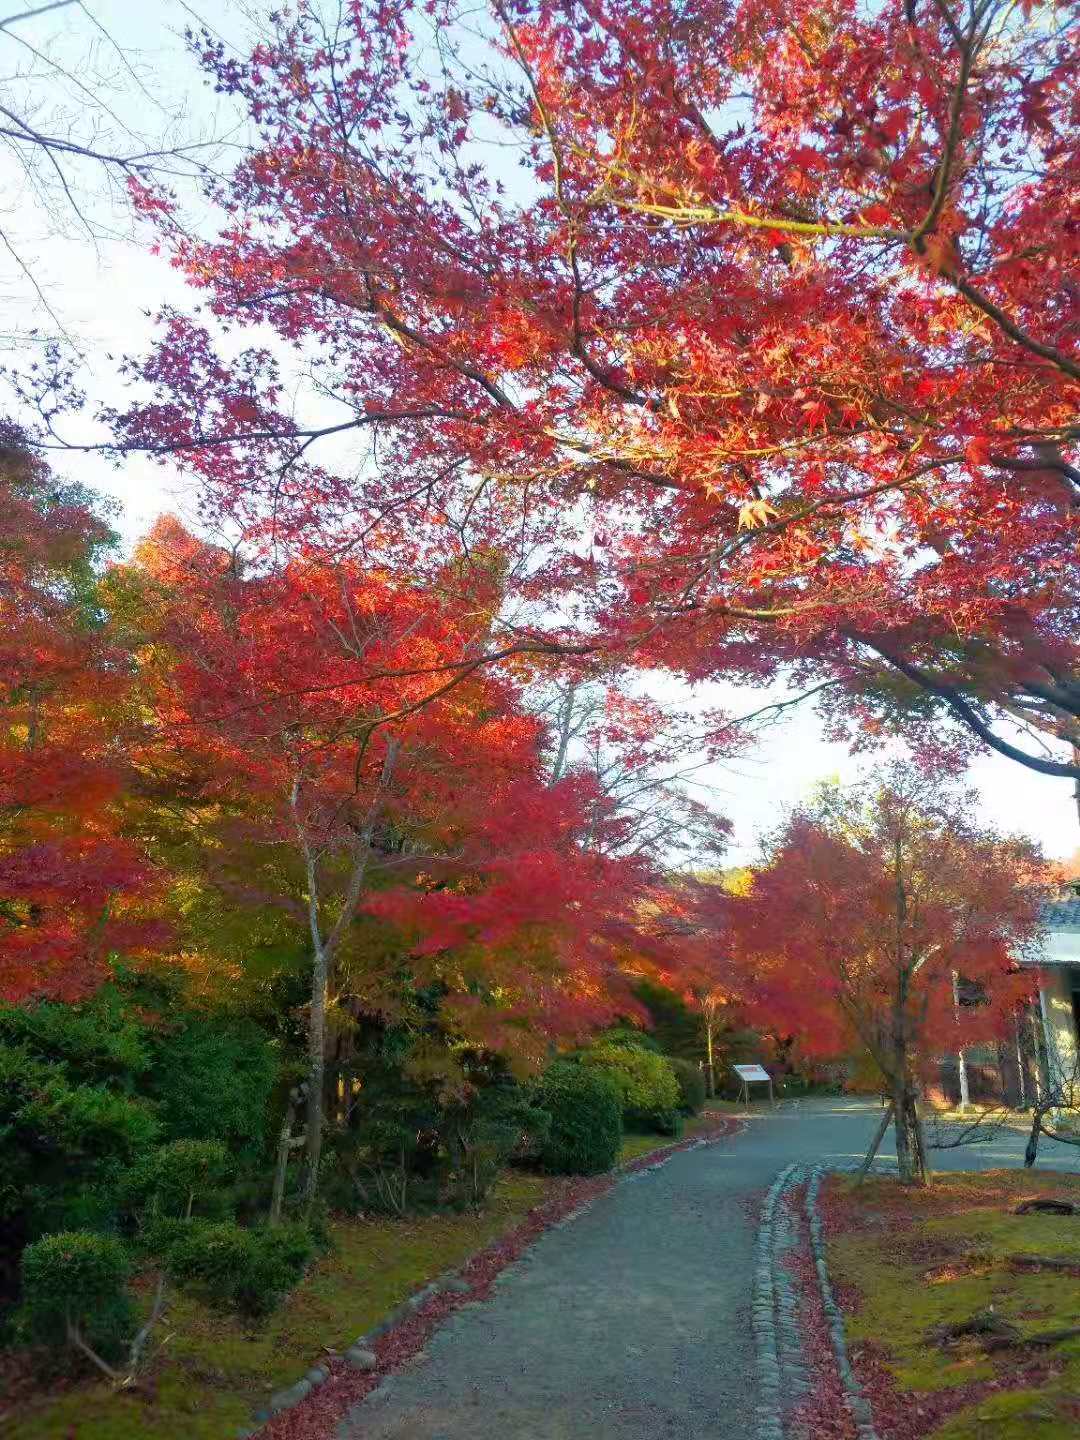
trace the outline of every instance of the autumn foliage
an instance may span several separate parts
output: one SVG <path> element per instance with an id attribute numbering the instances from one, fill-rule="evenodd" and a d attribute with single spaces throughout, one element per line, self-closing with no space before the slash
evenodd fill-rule
<path id="1" fill-rule="evenodd" d="M 766 863 L 755 872 L 749 893 L 727 901 L 728 937 L 741 995 L 759 1026 L 795 1038 L 807 1056 L 867 1053 L 898 1117 L 910 1113 L 910 1124 L 897 1122 L 897 1149 L 904 1178 L 919 1170 L 916 1098 L 943 1055 L 1012 1035 L 1019 1006 L 1031 995 L 1034 977 L 1016 964 L 1037 938 L 1044 869 L 1037 852 L 1027 840 L 1001 835 L 978 823 L 963 797 L 914 772 L 895 770 L 884 783 L 824 790 L 817 803 L 796 812 L 770 843 Z"/>
<path id="2" fill-rule="evenodd" d="M 110 542 L 110 532 L 75 487 L 66 490 L 24 451 L 19 435 L 9 430 L 0 449 L 0 691 L 4 704 L 0 733 L 0 1000 L 78 999 L 100 984 L 111 951 L 138 953 L 162 940 L 161 928 L 138 909 L 152 881 L 146 855 L 124 832 L 122 805 L 126 758 L 116 732 L 131 677 L 125 657 L 111 637 L 95 591 L 94 556 Z"/>
<path id="3" fill-rule="evenodd" d="M 415 567 L 513 535 L 509 592 L 560 607 L 525 611 L 516 639 L 581 646 L 700 679 L 796 677 L 819 687 L 834 730 L 859 741 L 898 727 L 937 761 L 984 744 L 1049 775 L 1076 776 L 1075 762 L 1039 739 L 1077 741 L 1076 621 L 1078 314 L 1076 28 L 1056 24 L 1049 7 L 982 0 L 960 11 L 934 0 L 893 0 L 871 7 L 778 0 L 497 0 L 466 20 L 451 1 L 351 0 L 332 31 L 304 4 L 244 59 L 207 34 L 193 42 L 215 85 L 246 108 L 259 134 L 255 149 L 213 193 L 227 214 L 217 239 L 190 239 L 167 196 L 141 189 L 136 196 L 207 308 L 203 317 L 166 313 L 157 349 L 133 370 L 148 388 L 129 412 L 114 417 L 120 446 L 181 455 L 219 512 L 288 544 L 298 537 L 408 548 Z M 259 325 L 304 354 L 308 384 L 295 411 L 284 349 L 218 347 L 217 325 Z M 372 456 L 364 469 L 335 462 L 344 442 Z"/>

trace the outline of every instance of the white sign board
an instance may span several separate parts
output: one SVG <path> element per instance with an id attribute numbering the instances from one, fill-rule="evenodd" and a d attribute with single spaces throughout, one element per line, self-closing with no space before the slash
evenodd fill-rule
<path id="1" fill-rule="evenodd" d="M 732 1068 L 741 1080 L 749 1082 L 758 1081 L 768 1082 L 771 1078 L 762 1066 L 757 1064 L 741 1065 L 736 1064 Z"/>

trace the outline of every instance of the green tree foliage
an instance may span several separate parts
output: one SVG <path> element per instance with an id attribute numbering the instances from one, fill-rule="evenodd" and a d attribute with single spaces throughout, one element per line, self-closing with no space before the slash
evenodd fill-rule
<path id="1" fill-rule="evenodd" d="M 24 1245 L 51 1230 L 59 1231 L 87 1224 L 108 1226 L 115 1187 L 123 1171 L 158 1139 L 160 1127 L 148 1103 L 99 1083 L 82 1082 L 61 1062 L 37 1057 L 26 1043 L 0 1042 L 0 1229 L 3 1235 L 0 1254 L 5 1291 L 13 1290 L 17 1258 Z"/>
<path id="2" fill-rule="evenodd" d="M 154 1038 L 148 1092 L 155 1102 L 167 1136 L 219 1140 L 244 1161 L 260 1160 L 266 1145 L 270 1101 L 279 1073 L 279 1057 L 259 1026 L 244 1018 L 227 1021 L 192 1014 Z"/>
<path id="3" fill-rule="evenodd" d="M 157 1148 L 142 1156 L 125 1176 L 121 1189 L 124 1199 L 132 1209 L 148 1217 L 191 1218 L 198 1202 L 207 1205 L 232 1175 L 232 1167 L 226 1147 L 218 1140 L 181 1139 Z"/>
<path id="4" fill-rule="evenodd" d="M 19 1257 L 25 1246 L 52 1232 L 80 1230 L 103 1233 L 129 1231 L 137 1216 L 175 1213 L 183 1189 L 182 1211 L 193 1191 L 216 1199 L 210 1214 L 232 1213 L 219 1183 L 225 1172 L 250 1168 L 263 1159 L 272 1092 L 278 1069 L 277 1050 L 253 1024 L 241 1020 L 231 1026 L 177 1006 L 175 988 L 147 984 L 118 972 L 115 981 L 81 1004 L 40 1003 L 30 1007 L 0 1007 L 0 1303 L 19 1294 Z"/>
<path id="5" fill-rule="evenodd" d="M 679 1089 L 679 1108 L 682 1113 L 688 1115 L 698 1115 L 704 1107 L 706 1097 L 706 1082 L 700 1066 L 694 1062 L 676 1057 L 668 1057 L 668 1061 L 674 1073 Z"/>
<path id="6" fill-rule="evenodd" d="M 645 1006 L 653 1026 L 647 1033 L 654 1041 L 658 1049 L 666 1055 L 696 1062 L 703 1058 L 704 1049 L 701 1016 L 690 1008 L 679 994 L 666 986 L 650 980 L 644 980 L 635 987 L 635 997 Z"/>

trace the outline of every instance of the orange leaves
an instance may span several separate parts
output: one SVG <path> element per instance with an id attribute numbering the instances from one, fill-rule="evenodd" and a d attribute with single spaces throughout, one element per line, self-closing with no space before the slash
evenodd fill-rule
<path id="1" fill-rule="evenodd" d="M 899 1013 L 909 1054 L 928 1064 L 942 1048 L 955 1048 L 952 972 L 979 986 L 987 1002 L 970 1013 L 966 1044 L 991 1038 L 1008 1019 L 1019 989 L 1013 959 L 1037 928 L 1039 864 L 1031 845 L 979 828 L 960 797 L 942 786 L 940 778 L 898 768 L 854 791 L 830 788 L 774 836 L 766 864 L 756 872 L 750 893 L 729 903 L 732 944 L 759 1022 L 797 1033 L 807 1053 L 825 1055 L 856 1045 L 891 1045 Z"/>
<path id="2" fill-rule="evenodd" d="M 284 23 L 250 73 L 211 53 L 213 76 L 265 121 L 259 151 L 222 182 L 225 228 L 212 244 L 162 236 L 224 325 L 267 327 L 311 367 L 311 408 L 286 409 L 271 355 L 256 347 L 226 364 L 208 327 L 166 315 L 159 347 L 139 371 L 154 395 L 122 422 L 129 443 L 180 448 L 226 530 L 237 524 L 281 555 L 317 539 L 326 554 L 363 550 L 401 576 L 430 583 L 450 556 L 470 569 L 478 555 L 506 556 L 482 613 L 574 616 L 556 638 L 671 664 L 694 678 L 771 677 L 786 663 L 856 690 L 854 675 L 886 666 L 873 644 L 963 681 L 980 712 L 1046 714 L 1015 691 L 1017 627 L 1074 670 L 1077 514 L 1065 501 L 1071 475 L 1035 466 L 1042 443 L 1062 444 L 1075 415 L 1074 207 L 1068 161 L 1078 141 L 1072 39 L 1046 26 L 982 48 L 954 124 L 950 115 L 965 61 L 947 24 L 927 10 L 913 31 L 902 6 L 834 6 L 826 17 L 784 2 L 733 14 L 708 0 L 690 25 L 664 0 L 569 8 L 528 0 L 463 34 L 447 15 L 446 77 L 434 85 L 409 47 L 375 66 L 371 46 L 385 23 L 379 0 L 354 0 L 339 32 L 334 62 L 316 40 Z M 422 682 L 347 692 L 357 704 L 420 696 Z M 883 705 L 891 724 L 928 723 L 925 703 L 905 711 L 893 684 Z M 953 659 L 958 644 L 998 657 L 973 676 Z M 319 429 L 317 396 L 336 396 L 332 434 Z M 297 687 L 304 647 L 292 646 L 288 685 Z M 585 529 L 616 537 L 583 553 Z M 337 93 L 333 114 L 302 97 Z"/>
<path id="3" fill-rule="evenodd" d="M 738 528 L 751 530 L 767 525 L 772 517 L 779 513 L 776 507 L 766 500 L 759 498 L 743 503 L 739 508 Z"/>
<path id="4" fill-rule="evenodd" d="M 0 562 L 0 690 L 5 708 L 0 744 L 0 998 L 12 1004 L 44 996 L 68 1000 L 81 997 L 101 982 L 110 950 L 132 953 L 157 945 L 161 934 L 138 910 L 150 886 L 149 866 L 139 846 L 123 836 L 121 805 L 126 759 L 118 743 L 118 723 L 130 685 L 130 672 L 100 616 L 93 574 L 94 552 L 108 533 L 86 505 L 58 503 L 58 481 L 13 445 L 0 460 L 0 509 L 8 538 Z"/>

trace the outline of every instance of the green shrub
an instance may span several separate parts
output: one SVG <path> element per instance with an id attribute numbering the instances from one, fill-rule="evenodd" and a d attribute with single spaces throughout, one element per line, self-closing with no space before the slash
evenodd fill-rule
<path id="1" fill-rule="evenodd" d="M 276 1307 L 301 1280 L 316 1251 L 316 1243 L 308 1228 L 298 1222 L 271 1227 L 267 1226 L 250 1232 L 255 1237 L 254 1262 L 248 1276 L 234 1288 L 234 1304 L 244 1313 L 253 1315 L 264 1314 Z"/>
<path id="2" fill-rule="evenodd" d="M 462 1205 L 480 1205 L 485 1201 L 494 1182 L 513 1154 L 526 1142 L 534 1147 L 542 1146 L 550 1128 L 549 1115 L 542 1109 L 530 1102 L 525 1090 L 506 1078 L 476 1088 L 466 1101 L 446 1106 L 441 1126 L 447 1157 L 448 1199 Z"/>
<path id="3" fill-rule="evenodd" d="M 178 1284 L 194 1286 L 213 1302 L 250 1316 L 267 1314 L 279 1305 L 284 1295 L 299 1282 L 316 1249 L 308 1229 L 298 1224 L 246 1229 L 230 1222 L 191 1221 L 175 1233 L 164 1260 L 167 1272 Z"/>
<path id="4" fill-rule="evenodd" d="M 556 1173 L 591 1174 L 609 1169 L 619 1155 L 622 1134 L 620 1100 L 609 1075 L 573 1062 L 559 1061 L 549 1066 L 537 1089 L 536 1104 L 550 1116 L 548 1132 L 541 1146 L 540 1157 L 543 1168 Z"/>
<path id="5" fill-rule="evenodd" d="M 130 1260 L 124 1245 L 114 1237 L 82 1231 L 68 1231 L 43 1237 L 26 1247 L 22 1256 L 22 1303 L 19 1315 L 20 1329 L 27 1337 L 61 1347 L 79 1338 L 105 1355 L 119 1351 L 133 1328 L 133 1313 L 127 1286 L 130 1274 Z"/>
<path id="6" fill-rule="evenodd" d="M 225 1202 L 219 1191 L 232 1174 L 232 1163 L 224 1145 L 220 1141 L 183 1139 L 158 1148 L 141 1157 L 124 1178 L 122 1190 L 125 1201 L 133 1208 L 149 1211 L 159 1216 L 190 1217 L 198 1198 L 201 1207 L 220 1214 Z"/>
<path id="7" fill-rule="evenodd" d="M 624 1121 L 631 1125 L 642 1126 L 667 1134 L 677 1132 L 680 1097 L 679 1085 L 670 1062 L 663 1056 L 647 1050 L 619 1045 L 600 1045 L 582 1054 L 580 1062 L 583 1067 L 598 1070 L 609 1076 L 619 1097 Z"/>
<path id="8" fill-rule="evenodd" d="M 698 1115 L 704 1107 L 706 1096 L 706 1085 L 704 1076 L 699 1066 L 694 1062 L 673 1057 L 667 1057 L 679 1086 L 680 1098 L 679 1108 L 685 1115 Z"/>

